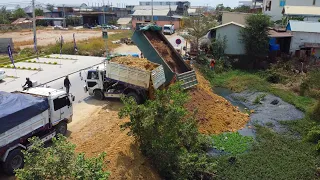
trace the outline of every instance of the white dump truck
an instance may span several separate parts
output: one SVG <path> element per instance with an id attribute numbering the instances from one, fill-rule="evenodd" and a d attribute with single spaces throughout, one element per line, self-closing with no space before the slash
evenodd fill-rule
<path id="1" fill-rule="evenodd" d="M 138 104 L 143 103 L 149 96 L 149 89 L 157 89 L 166 82 L 163 66 L 157 64 L 157 68 L 156 68 L 151 71 L 143 70 L 138 68 L 132 67 L 114 62 L 108 61 L 106 60 L 104 64 L 96 67 L 87 71 L 86 84 L 84 88 L 85 92 L 89 92 L 89 95 L 93 95 L 97 99 L 101 100 L 105 98 L 119 98 L 123 95 L 129 97 L 133 97 Z"/>
<path id="2" fill-rule="evenodd" d="M 0 159 L 4 172 L 11 175 L 14 174 L 14 169 L 23 168 L 24 164 L 24 158 L 21 150 L 26 150 L 30 145 L 28 142 L 28 138 L 35 136 L 39 137 L 43 142 L 50 140 L 59 133 L 65 135 L 67 131 L 67 123 L 72 122 L 73 110 L 72 103 L 74 100 L 74 96 L 63 91 L 50 88 L 37 87 L 24 91 L 20 91 L 9 93 L 0 91 Z"/>

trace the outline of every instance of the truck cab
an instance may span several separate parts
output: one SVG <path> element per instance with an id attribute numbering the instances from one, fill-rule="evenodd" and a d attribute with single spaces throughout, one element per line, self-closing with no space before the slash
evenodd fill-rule
<path id="1" fill-rule="evenodd" d="M 166 34 L 167 34 L 171 35 L 175 33 L 174 25 L 164 25 L 163 29 L 163 33 Z"/>

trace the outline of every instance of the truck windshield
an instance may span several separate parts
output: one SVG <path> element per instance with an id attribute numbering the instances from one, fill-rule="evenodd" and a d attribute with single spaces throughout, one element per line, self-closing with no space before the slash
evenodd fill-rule
<path id="1" fill-rule="evenodd" d="M 164 27 L 164 30 L 170 30 L 170 27 Z"/>
<path id="2" fill-rule="evenodd" d="M 87 78 L 88 79 L 99 79 L 98 73 L 95 71 L 88 71 Z"/>

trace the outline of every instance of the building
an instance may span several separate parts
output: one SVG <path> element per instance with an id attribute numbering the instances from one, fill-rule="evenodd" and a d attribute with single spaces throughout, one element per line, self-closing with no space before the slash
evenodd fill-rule
<path id="1" fill-rule="evenodd" d="M 163 26 L 167 24 L 174 24 L 175 28 L 175 29 L 179 29 L 181 25 L 181 22 L 182 16 L 180 16 L 174 15 L 177 9 L 177 5 L 174 5 L 170 6 L 153 6 L 153 19 L 155 23 L 159 26 Z M 135 6 L 134 8 L 134 12 L 132 15 L 132 27 L 136 29 L 137 24 L 143 24 L 150 23 L 152 20 L 152 10 L 151 6 Z"/>
<path id="2" fill-rule="evenodd" d="M 132 22 L 131 24 L 132 18 L 130 17 L 126 17 L 122 18 L 119 18 L 117 21 L 117 25 L 121 27 L 122 28 L 131 28 L 132 26 Z"/>
<path id="3" fill-rule="evenodd" d="M 223 24 L 219 26 L 217 26 L 209 30 L 208 37 L 209 39 L 213 38 L 217 39 L 218 38 L 222 39 L 225 37 L 227 42 L 226 43 L 225 55 L 244 55 L 245 53 L 245 47 L 244 43 L 240 40 L 240 30 L 246 27 L 244 25 L 233 22 L 228 22 L 230 23 Z"/>
<path id="4" fill-rule="evenodd" d="M 301 51 L 305 52 L 306 55 L 309 56 L 313 53 L 317 58 L 320 58 L 320 22 L 300 21 L 296 21 L 290 20 L 288 24 L 286 29 L 293 35 L 291 42 L 290 48 L 290 52 L 295 53 L 298 57 L 300 53 L 301 55 Z"/>
<path id="5" fill-rule="evenodd" d="M 47 9 L 39 5 L 35 6 L 35 9 L 39 9 L 43 11 L 45 17 L 51 17 L 51 12 Z M 30 17 L 33 17 L 33 8 L 32 6 L 28 6 L 24 8 L 23 7 L 24 12 Z"/>
<path id="6" fill-rule="evenodd" d="M 283 13 L 284 16 L 292 18 L 297 17 L 303 17 L 304 19 L 304 21 L 313 21 L 318 22 L 320 18 L 320 7 L 314 6 L 285 6 L 282 13 Z"/>
<path id="7" fill-rule="evenodd" d="M 271 19 L 275 21 L 277 20 L 281 20 L 283 16 L 282 17 L 283 8 L 286 6 L 307 6 L 316 7 L 320 7 L 320 0 L 263 0 L 263 13 L 271 16 Z"/>
<path id="8" fill-rule="evenodd" d="M 154 6 L 177 6 L 177 8 L 176 13 L 180 15 L 184 15 L 188 10 L 188 9 L 190 6 L 191 5 L 189 1 L 153 1 L 153 7 Z M 140 1 L 139 4 L 141 6 L 151 6 L 152 2 L 152 1 Z"/>
<path id="9" fill-rule="evenodd" d="M 222 14 L 222 24 L 226 24 L 232 22 L 234 22 L 242 25 L 246 25 L 246 18 L 251 15 L 253 14 L 249 13 L 233 12 L 223 11 Z"/>

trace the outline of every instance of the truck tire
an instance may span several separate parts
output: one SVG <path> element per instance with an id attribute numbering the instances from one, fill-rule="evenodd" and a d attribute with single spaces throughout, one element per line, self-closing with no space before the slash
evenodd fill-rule
<path id="1" fill-rule="evenodd" d="M 104 98 L 104 96 L 101 90 L 95 90 L 94 93 L 94 97 L 98 100 L 103 100 Z"/>
<path id="2" fill-rule="evenodd" d="M 14 170 L 23 168 L 24 166 L 24 157 L 23 153 L 22 153 L 20 148 L 19 148 L 10 152 L 6 159 L 6 160 L 3 164 L 3 169 L 6 174 L 10 175 L 14 175 Z"/>
<path id="3" fill-rule="evenodd" d="M 56 134 L 63 134 L 61 135 L 65 136 L 67 132 L 67 123 L 64 121 L 60 122 L 57 126 L 56 124 L 55 130 L 56 128 Z"/>
<path id="4" fill-rule="evenodd" d="M 129 98 L 132 97 L 135 101 L 137 104 L 141 104 L 141 99 L 139 95 L 133 92 L 131 92 L 127 94 L 128 99 Z"/>

